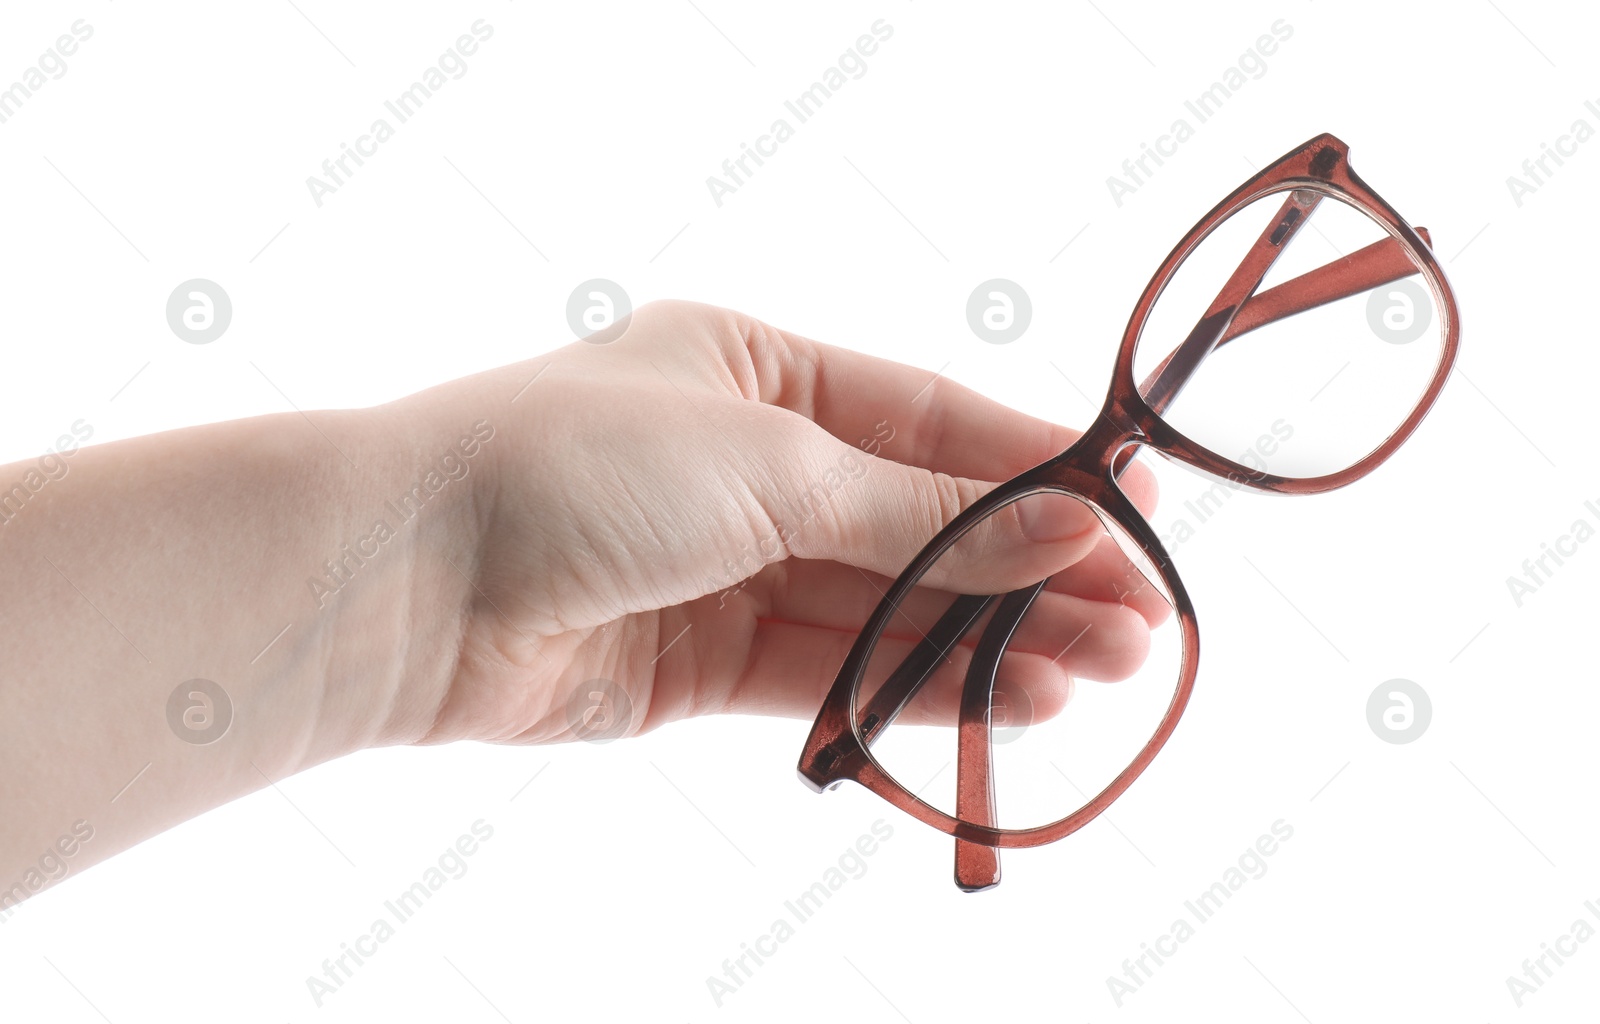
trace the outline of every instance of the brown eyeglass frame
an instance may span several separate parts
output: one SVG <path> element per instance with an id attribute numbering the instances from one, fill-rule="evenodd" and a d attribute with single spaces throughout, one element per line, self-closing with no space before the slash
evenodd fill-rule
<path id="1" fill-rule="evenodd" d="M 1123 336 L 1105 405 L 1081 437 L 1063 452 L 996 487 L 958 515 L 925 546 L 889 588 L 856 639 L 813 724 L 797 766 L 801 779 L 818 793 L 843 781 L 855 781 L 924 823 L 956 838 L 956 885 L 969 892 L 989 888 L 1000 882 L 998 849 L 1032 847 L 1062 839 L 1098 816 L 1144 772 L 1174 730 L 1190 698 L 1199 665 L 1198 624 L 1189 595 L 1154 531 L 1115 482 L 1142 446 L 1226 480 L 1282 494 L 1316 494 L 1344 486 L 1374 471 L 1411 435 L 1436 400 L 1455 362 L 1459 341 L 1459 308 L 1425 229 L 1414 228 L 1354 173 L 1344 142 L 1322 133 L 1247 180 L 1194 226 L 1163 261 L 1137 302 Z M 936 560 L 972 527 L 1021 498 L 1051 491 L 1081 499 L 1138 545 L 1170 595 L 1181 631 L 1182 663 L 1174 696 L 1158 727 L 1128 766 L 1084 806 L 1057 822 L 1022 830 L 995 827 L 990 726 L 995 673 L 1010 636 L 1047 580 L 1005 595 L 961 595 L 860 709 L 853 709 L 857 687 L 889 618 Z M 1236 463 L 1188 439 L 1160 416 L 1211 352 L 1259 326 L 1421 272 L 1437 305 L 1442 343 L 1440 364 L 1412 412 L 1383 444 L 1343 471 L 1312 478 L 1285 478 Z M 979 618 L 993 606 L 994 612 L 977 643 L 964 683 L 958 715 L 956 817 L 933 807 L 895 781 L 871 755 L 869 747 Z M 1136 388 L 1133 357 L 1149 313 L 1184 259 L 1224 220 L 1259 199 L 1283 192 L 1288 197 L 1190 335 Z M 1259 294 L 1255 288 L 1324 196 L 1350 203 L 1388 231 L 1389 237 Z"/>

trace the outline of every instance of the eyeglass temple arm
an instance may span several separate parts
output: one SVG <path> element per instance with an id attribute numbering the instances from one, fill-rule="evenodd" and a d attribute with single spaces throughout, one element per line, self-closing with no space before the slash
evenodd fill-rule
<path id="1" fill-rule="evenodd" d="M 870 747 L 977 621 L 997 600 L 999 604 L 973 654 L 962 690 L 959 717 L 956 812 L 959 819 L 993 827 L 996 819 L 991 772 L 990 709 L 998 665 L 1017 625 L 1049 579 L 1004 595 L 960 595 L 860 711 L 858 730 L 865 744 Z M 957 839 L 955 881 L 964 891 L 978 891 L 998 885 L 1000 869 L 998 849 Z"/>
<path id="2" fill-rule="evenodd" d="M 971 627 L 1001 595 L 960 595 L 871 698 L 860 714 L 858 731 L 864 743 L 869 747 L 895 718 Z"/>
<path id="3" fill-rule="evenodd" d="M 1141 395 L 1154 411 L 1161 413 L 1182 390 L 1206 358 L 1221 342 L 1267 272 L 1322 200 L 1320 194 L 1306 189 L 1289 193 L 1273 220 L 1269 222 L 1185 340 L 1169 354 L 1140 390 Z M 1118 472 L 1125 469 L 1137 449 L 1129 447 L 1117 456 L 1112 468 Z"/>
<path id="4" fill-rule="evenodd" d="M 1395 240 L 1388 238 L 1248 299 L 1217 342 L 1217 347 L 1268 323 L 1415 273 L 1414 266 Z M 931 673 L 998 595 L 961 595 L 905 660 L 876 692 L 860 715 L 859 729 L 868 746 L 905 706 Z M 1156 384 L 1168 392 L 1168 397 L 1155 405 L 1157 413 L 1164 410 L 1181 385 L 1172 366 L 1176 351 L 1163 360 L 1141 388 L 1141 393 L 1149 393 Z M 1131 459 L 1118 458 L 1114 471 L 1119 477 Z M 1431 245 L 1426 228 L 1417 228 L 1418 234 Z"/>
<path id="5" fill-rule="evenodd" d="M 959 712 L 956 815 L 960 820 L 995 828 L 997 824 L 992 774 L 991 709 L 998 665 L 1016 628 L 1049 579 L 1009 593 L 1003 597 L 976 646 L 963 687 Z M 957 886 L 967 892 L 981 891 L 1000 884 L 999 849 L 957 838 L 954 875 Z"/>
<path id="6" fill-rule="evenodd" d="M 1249 298 L 1235 316 L 1212 350 L 1254 330 L 1288 317 L 1418 273 L 1418 268 L 1396 239 L 1390 237 L 1379 241 Z M 1171 365 L 1180 350 L 1174 350 L 1149 375 L 1139 389 L 1156 413 L 1164 412 L 1193 371 L 1180 381 Z M 1417 227 L 1417 233 L 1431 248 L 1431 236 L 1425 227 Z"/>
<path id="7" fill-rule="evenodd" d="M 1255 297 L 1254 290 L 1296 232 L 1304 225 L 1321 198 L 1314 192 L 1294 192 L 1286 199 L 1275 220 L 1263 232 L 1185 342 L 1162 362 L 1141 391 L 1158 413 L 1166 407 L 1211 351 L 1225 342 L 1273 321 L 1405 275 L 1411 261 L 1392 239 L 1388 248 L 1381 242 Z M 958 728 L 957 819 L 995 827 L 995 804 L 992 782 L 991 712 L 993 687 L 999 662 L 1016 626 L 1047 581 L 1007 594 L 979 640 L 963 687 Z M 997 885 L 1000 879 L 999 849 L 956 838 L 955 883 L 965 891 L 978 891 Z M 1113 474 L 1120 477 L 1137 449 L 1129 449 L 1113 461 Z"/>
<path id="8" fill-rule="evenodd" d="M 1268 323 L 1415 273 L 1415 267 L 1396 241 L 1389 238 L 1249 299 L 1228 324 L 1212 349 Z M 1006 643 L 988 643 L 990 635 L 1008 638 L 1047 580 L 1005 596 L 1017 599 L 1015 618 L 1008 626 L 999 611 L 975 653 L 963 690 L 958 739 L 958 818 L 993 822 L 994 802 L 989 777 L 989 711 L 994 675 Z M 999 595 L 960 595 L 863 708 L 858 725 L 864 743 L 870 746 Z M 985 888 L 998 882 L 998 850 L 957 839 L 956 881 L 964 888 Z M 1151 404 L 1161 413 L 1200 363 L 1194 361 L 1180 382 L 1172 365 L 1182 346 L 1160 363 L 1140 391 L 1145 395 L 1160 387 L 1166 395 Z M 1117 459 L 1113 472 L 1119 477 L 1131 461 L 1132 450 Z M 1417 231 L 1431 247 L 1426 228 Z"/>
<path id="9" fill-rule="evenodd" d="M 992 781 L 989 709 L 998 665 L 1015 629 L 1048 579 L 1005 595 L 959 595 L 932 628 L 868 701 L 858 720 L 858 733 L 869 748 L 977 621 L 998 600 L 1000 604 L 975 649 L 963 687 L 959 715 L 956 817 L 993 828 L 996 817 Z M 964 891 L 978 891 L 998 885 L 1000 871 L 998 849 L 956 839 L 955 882 Z"/>

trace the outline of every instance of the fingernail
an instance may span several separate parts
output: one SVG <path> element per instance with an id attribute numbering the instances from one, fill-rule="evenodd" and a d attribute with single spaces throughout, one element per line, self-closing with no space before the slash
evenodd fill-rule
<path id="1" fill-rule="evenodd" d="M 1093 513 L 1079 500 L 1063 494 L 1050 493 L 1031 496 L 1018 503 L 1019 524 L 1025 538 L 1036 543 L 1051 543 L 1073 538 L 1092 526 Z"/>

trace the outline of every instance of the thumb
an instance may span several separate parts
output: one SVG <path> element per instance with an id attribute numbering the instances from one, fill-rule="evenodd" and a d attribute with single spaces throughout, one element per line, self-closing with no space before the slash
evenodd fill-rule
<path id="1" fill-rule="evenodd" d="M 994 482 L 958 477 L 869 455 L 827 435 L 802 449 L 806 454 L 773 468 L 779 491 L 802 499 L 769 511 L 791 556 L 840 562 L 891 577 L 898 576 L 931 538 L 998 484 Z M 1003 506 L 970 526 L 924 576 L 921 584 L 950 592 L 998 593 L 1032 584 L 1086 557 L 1104 532 L 1096 512 L 1080 499 L 1060 492 L 1036 492 Z"/>

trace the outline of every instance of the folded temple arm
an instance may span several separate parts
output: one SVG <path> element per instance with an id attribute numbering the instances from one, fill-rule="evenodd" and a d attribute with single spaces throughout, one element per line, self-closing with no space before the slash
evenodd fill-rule
<path id="1" fill-rule="evenodd" d="M 1414 274 L 1417 268 L 1396 238 L 1386 238 L 1258 294 L 1255 289 L 1287 243 L 1308 218 L 1321 196 L 1299 192 L 1291 195 L 1187 339 L 1164 358 L 1140 386 L 1140 393 L 1158 415 L 1166 410 L 1211 351 L 1265 325 Z M 997 669 L 1011 635 L 1047 581 L 1004 595 L 958 595 L 937 623 L 857 713 L 860 738 L 870 747 L 985 612 L 1000 602 L 977 645 L 963 686 L 958 725 L 956 815 L 960 820 L 997 828 L 992 780 L 990 714 Z M 999 883 L 998 849 L 956 839 L 956 883 L 970 892 Z M 1117 476 L 1126 469 L 1137 449 L 1130 448 L 1113 463 Z M 1431 246 L 1425 227 L 1417 233 Z"/>

